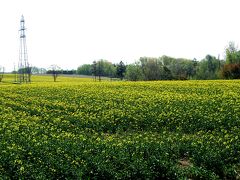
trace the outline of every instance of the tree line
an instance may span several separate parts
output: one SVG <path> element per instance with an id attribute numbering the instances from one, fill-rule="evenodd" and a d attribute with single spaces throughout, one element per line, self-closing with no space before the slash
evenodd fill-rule
<path id="1" fill-rule="evenodd" d="M 140 57 L 140 59 L 133 64 L 125 65 L 121 60 L 119 64 L 114 64 L 106 60 L 93 61 L 93 64 L 85 64 L 77 68 L 77 74 L 88 75 L 92 75 L 96 78 L 100 79 L 101 76 L 105 76 L 105 77 L 125 79 L 134 81 L 141 80 L 175 80 L 198 79 L 216 79 L 221 78 L 220 71 L 225 63 L 223 60 L 220 60 L 213 56 L 207 55 L 202 61 L 198 62 L 196 59 L 192 60 L 180 58 L 175 58 L 167 56 L 163 56 L 158 58 L 150 57 Z"/>
<path id="2" fill-rule="evenodd" d="M 92 64 L 86 64 L 79 66 L 77 70 L 77 74 L 88 75 L 93 75 L 95 79 L 101 80 L 102 75 L 103 76 L 111 78 L 116 78 L 125 79 L 133 81 L 144 80 L 181 80 L 194 79 L 198 80 L 221 79 L 235 79 L 240 78 L 240 52 L 234 43 L 230 42 L 225 52 L 225 56 L 226 56 L 224 60 L 211 55 L 206 55 L 205 58 L 200 61 L 181 58 L 175 58 L 167 56 L 155 57 L 140 57 L 139 60 L 132 64 L 126 65 L 121 61 L 117 64 L 114 64 L 109 61 L 105 60 L 94 61 Z"/>
<path id="3" fill-rule="evenodd" d="M 219 79 L 236 79 L 240 78 L 240 51 L 234 43 L 235 42 L 230 42 L 225 50 L 225 58 L 223 59 L 216 58 L 215 56 L 210 55 L 206 55 L 204 59 L 197 61 L 196 59 L 174 58 L 166 55 L 159 57 L 141 57 L 134 63 L 126 65 L 123 61 L 115 64 L 107 60 L 101 59 L 97 61 L 94 61 L 90 64 L 84 64 L 80 66 L 75 70 L 64 70 L 56 65 L 52 65 L 48 70 L 43 68 L 31 67 L 31 74 L 51 74 L 55 81 L 60 74 L 64 74 L 73 75 L 71 74 L 86 75 L 93 76 L 95 80 L 101 81 L 102 77 L 115 78 L 124 79 L 132 81 L 136 81 L 143 80 L 147 81 L 152 80 L 183 80 L 194 79 L 198 80 Z M 4 68 L 0 66 L 0 81 L 2 81 L 4 72 Z"/>
<path id="4" fill-rule="evenodd" d="M 82 75 L 93 75 L 95 79 L 101 81 L 101 77 L 118 78 L 119 78 L 122 80 L 125 76 L 126 68 L 128 67 L 122 62 L 124 61 L 120 61 L 120 63 L 116 64 L 114 64 L 109 61 L 101 59 L 102 60 L 97 61 L 93 61 L 93 63 L 91 64 L 85 64 L 81 66 L 79 66 L 77 70 L 77 74 Z"/>

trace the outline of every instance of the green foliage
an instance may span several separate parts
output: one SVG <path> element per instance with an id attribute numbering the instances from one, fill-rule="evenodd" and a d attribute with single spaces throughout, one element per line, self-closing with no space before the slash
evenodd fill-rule
<path id="1" fill-rule="evenodd" d="M 125 74 L 126 79 L 130 80 L 131 81 L 136 81 L 143 80 L 144 76 L 141 68 L 139 64 L 131 64 L 127 66 L 126 71 L 126 76 Z"/>
<path id="2" fill-rule="evenodd" d="M 226 49 L 226 64 L 239 64 L 240 62 L 240 51 L 238 51 L 238 49 L 235 44 L 234 42 L 229 42 L 229 44 L 227 48 Z"/>
<path id="3" fill-rule="evenodd" d="M 163 56 L 159 58 L 157 58 L 141 57 L 137 64 L 140 65 L 142 72 L 142 76 L 141 80 L 170 80 L 174 79 L 176 80 L 199 79 L 217 79 L 221 78 L 220 73 L 223 66 L 225 62 L 216 58 L 216 57 L 209 55 L 207 55 L 204 59 L 200 61 L 196 61 L 196 59 L 192 60 L 185 59 L 181 58 L 174 58 L 167 56 Z M 132 78 L 127 78 L 130 79 Z"/>
<path id="4" fill-rule="evenodd" d="M 63 79 L 57 83 L 46 82 L 34 83 L 39 77 L 33 77 L 33 83 L 20 85 L 6 84 L 0 86 L 0 143 L 0 178 L 5 179 L 236 179 L 240 174 L 240 139 L 239 135 L 240 129 L 240 112 L 239 108 L 240 100 L 240 88 L 239 81 L 185 81 L 141 82 L 104 82 L 98 83 L 81 79 Z"/>
<path id="5" fill-rule="evenodd" d="M 156 80 L 161 79 L 161 73 L 162 75 L 161 71 L 163 66 L 162 65 L 161 61 L 157 58 L 141 57 L 139 61 L 140 61 L 141 67 L 144 75 L 144 79 L 147 80 Z"/>
<path id="6" fill-rule="evenodd" d="M 85 64 L 80 66 L 77 68 L 77 74 L 84 75 L 92 75 L 93 74 L 92 70 L 92 66 L 89 64 Z"/>
<path id="7" fill-rule="evenodd" d="M 117 78 L 118 77 L 122 80 L 124 77 L 126 71 L 126 67 L 124 63 L 121 61 L 119 62 L 121 63 L 117 64 L 116 71 Z"/>
<path id="8" fill-rule="evenodd" d="M 205 80 L 225 78 L 223 71 L 223 66 L 226 64 L 240 64 L 240 52 L 232 41 L 226 49 L 226 61 L 215 57 L 211 55 L 206 55 L 206 57 L 200 61 L 198 61 L 194 58 L 193 60 L 181 58 L 175 58 L 167 56 L 163 56 L 158 58 L 152 57 L 141 57 L 136 63 L 132 64 L 127 68 L 122 61 L 119 64 L 115 65 L 108 61 L 104 60 L 94 61 L 93 65 L 84 65 L 79 67 L 79 73 L 81 69 L 83 74 L 89 75 L 91 71 L 95 78 L 98 76 L 100 81 L 102 75 L 111 78 L 116 77 L 121 79 L 125 78 L 129 80 L 135 81 L 142 80 L 148 81 L 159 80 L 186 80 L 190 79 Z"/>
<path id="9" fill-rule="evenodd" d="M 101 75 L 107 77 L 115 77 L 116 75 L 116 67 L 110 62 L 106 60 L 102 60 L 98 61 L 98 63 L 101 69 L 100 72 Z"/>
<path id="10" fill-rule="evenodd" d="M 102 59 L 98 61 L 94 61 L 92 65 L 88 64 L 84 64 L 84 65 L 78 67 L 77 72 L 77 74 L 86 75 L 102 76 L 109 77 L 115 77 L 116 75 L 116 67 L 110 62 L 106 60 L 102 60 Z"/>
<path id="11" fill-rule="evenodd" d="M 194 75 L 195 77 L 196 71 L 197 62 L 195 61 L 190 60 L 186 59 L 179 58 L 177 59 L 170 57 L 166 56 L 162 56 L 161 59 L 161 60 L 166 67 L 170 70 L 173 79 L 188 79 L 193 78 Z"/>
<path id="12" fill-rule="evenodd" d="M 114 65 L 110 62 L 106 60 L 100 59 L 102 60 L 96 61 L 94 61 L 92 65 L 88 65 L 91 66 L 92 72 L 92 73 L 95 77 L 96 80 L 97 77 L 97 75 L 100 82 L 102 76 L 109 77 L 111 78 L 116 77 L 116 69 L 115 65 Z"/>
<path id="13" fill-rule="evenodd" d="M 198 63 L 196 74 L 196 79 L 219 79 L 220 77 L 219 73 L 222 67 L 224 62 L 219 60 L 220 59 L 216 59 L 216 57 L 209 55 L 207 55 L 202 61 Z"/>

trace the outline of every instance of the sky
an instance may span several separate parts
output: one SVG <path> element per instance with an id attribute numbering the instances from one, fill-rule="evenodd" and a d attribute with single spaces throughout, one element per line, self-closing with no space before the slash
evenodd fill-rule
<path id="1" fill-rule="evenodd" d="M 0 21 L 1 25 L 0 32 L 1 36 L 0 43 L 0 65 L 5 67 L 7 72 L 13 70 L 14 64 L 17 66 L 19 59 L 19 52 L 20 36 L 19 32 L 21 15 L 24 15 L 26 29 L 26 38 L 28 53 L 28 61 L 33 66 L 49 68 L 53 63 L 64 69 L 75 69 L 79 66 L 86 63 L 91 64 L 94 60 L 105 59 L 115 63 L 122 61 L 128 64 L 133 63 L 143 56 L 154 57 L 159 57 L 163 55 L 167 55 L 173 57 L 202 60 L 208 53 L 217 57 L 224 58 L 224 50 L 230 41 L 234 41 L 238 45 L 240 41 L 240 0 L 20 0 L 0 0 Z"/>

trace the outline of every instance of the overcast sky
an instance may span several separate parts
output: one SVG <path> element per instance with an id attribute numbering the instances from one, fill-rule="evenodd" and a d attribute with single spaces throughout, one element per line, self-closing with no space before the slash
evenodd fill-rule
<path id="1" fill-rule="evenodd" d="M 0 43 L 0 65 L 5 66 L 8 71 L 12 70 L 14 65 L 18 63 L 19 39 L 20 18 L 23 13 L 25 20 L 25 24 L 27 29 L 26 36 L 29 61 L 33 66 L 44 67 L 46 68 L 53 64 L 56 64 L 63 68 L 68 69 L 76 68 L 80 65 L 86 63 L 92 63 L 93 60 L 106 59 L 116 63 L 122 60 L 127 63 L 131 63 L 143 56 L 158 57 L 164 55 L 175 57 L 182 57 L 191 59 L 196 58 L 199 60 L 205 57 L 206 54 L 223 57 L 224 49 L 227 45 L 229 41 L 233 41 L 238 45 L 240 41 L 240 0 L 0 0 L 0 21 L 1 25 L 0 32 L 1 36 Z"/>

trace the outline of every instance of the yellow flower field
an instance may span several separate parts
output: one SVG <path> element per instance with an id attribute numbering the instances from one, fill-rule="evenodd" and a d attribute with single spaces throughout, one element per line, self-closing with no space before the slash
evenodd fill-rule
<path id="1" fill-rule="evenodd" d="M 194 179 L 202 178 L 207 179 L 235 179 L 240 177 L 240 80 L 230 81 L 224 80 L 210 81 L 174 81 L 130 82 L 110 81 L 94 82 L 93 79 L 61 77 L 54 83 L 52 77 L 46 76 L 33 76 L 31 84 L 11 84 L 12 76 L 8 75 L 0 86 L 0 159 L 0 177 L 8 179 L 88 179 L 154 179 L 158 178 L 173 179 L 189 178 Z"/>

